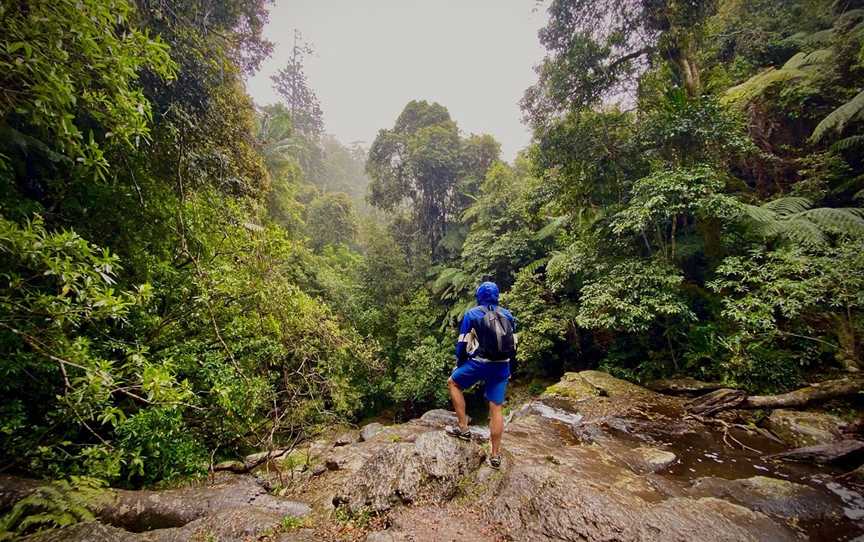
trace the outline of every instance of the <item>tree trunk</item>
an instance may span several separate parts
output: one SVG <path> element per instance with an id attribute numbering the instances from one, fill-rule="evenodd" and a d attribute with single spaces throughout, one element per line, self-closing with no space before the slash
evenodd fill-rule
<path id="1" fill-rule="evenodd" d="M 827 381 L 789 392 L 784 394 L 763 396 L 749 396 L 742 407 L 746 408 L 778 408 L 801 407 L 811 404 L 828 400 L 856 395 L 864 389 L 864 376 L 852 376 L 839 379 Z"/>
<path id="2" fill-rule="evenodd" d="M 747 396 L 745 392 L 740 390 L 722 389 L 692 400 L 687 407 L 688 412 L 700 415 L 709 415 L 735 408 L 753 409 L 770 408 L 789 408 L 802 407 L 832 399 L 847 397 L 861 393 L 864 388 L 864 376 L 855 375 L 848 377 L 822 382 L 783 394 L 759 396 Z"/>

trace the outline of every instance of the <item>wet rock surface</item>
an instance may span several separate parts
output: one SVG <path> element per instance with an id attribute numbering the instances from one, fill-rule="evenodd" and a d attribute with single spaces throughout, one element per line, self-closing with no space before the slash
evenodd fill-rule
<path id="1" fill-rule="evenodd" d="M 334 448 L 332 439 L 314 442 L 308 449 L 308 466 L 255 472 L 283 488 L 285 498 L 266 494 L 252 477 L 236 477 L 207 489 L 212 495 L 199 494 L 193 512 L 175 514 L 171 526 L 133 534 L 134 522 L 114 522 L 121 527 L 88 523 L 40 535 L 32 540 L 192 540 L 213 535 L 215 540 L 254 540 L 288 513 L 297 515 L 309 510 L 310 527 L 279 533 L 268 539 L 285 541 L 332 540 L 315 529 L 333 523 L 333 517 L 386 517 L 372 526 L 366 540 L 379 542 L 456 540 L 479 541 L 718 541 L 852 540 L 864 533 L 864 502 L 859 475 L 840 476 L 858 465 L 839 468 L 771 459 L 790 447 L 746 428 L 749 420 L 727 413 L 714 422 L 686 413 L 686 398 L 667 396 L 595 371 L 570 373 L 538 399 L 513 408 L 506 425 L 502 469 L 492 470 L 485 462 L 488 443 L 463 441 L 446 436 L 441 428 L 456 421 L 454 414 L 445 410 L 429 411 L 422 418 L 405 423 L 372 428 L 361 438 Z M 166 507 L 180 506 L 171 491 L 160 492 Z M 302 503 L 309 508 L 293 509 L 287 503 Z"/>
<path id="2" fill-rule="evenodd" d="M 845 422 L 838 417 L 825 413 L 776 409 L 771 413 L 766 422 L 766 427 L 790 446 L 797 447 L 804 447 L 832 442 L 841 438 Z"/>
<path id="3" fill-rule="evenodd" d="M 762 476 L 756 476 L 751 478 L 732 480 L 712 477 L 702 478 L 695 481 L 690 491 L 691 495 L 720 497 L 742 505 L 754 510 L 783 518 L 798 518 L 802 520 L 838 520 L 841 512 L 837 500 L 809 486 L 781 479 Z"/>

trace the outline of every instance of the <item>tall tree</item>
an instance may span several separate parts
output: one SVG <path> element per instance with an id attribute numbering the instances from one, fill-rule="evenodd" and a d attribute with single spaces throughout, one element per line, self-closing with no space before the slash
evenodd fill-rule
<path id="1" fill-rule="evenodd" d="M 295 29 L 294 40 L 291 55 L 286 66 L 275 75 L 271 77 L 275 89 L 284 100 L 291 114 L 293 125 L 298 133 L 313 141 L 318 141 L 323 131 L 323 114 L 317 96 L 310 86 L 305 73 L 305 58 L 315 52 L 312 46 L 302 40 L 302 35 Z"/>
<path id="2" fill-rule="evenodd" d="M 526 92 L 522 104 L 528 118 L 536 127 L 572 108 L 595 105 L 603 99 L 621 95 L 634 89 L 637 80 L 634 76 L 657 60 L 667 60 L 680 84 L 691 97 L 700 94 L 702 86 L 697 54 L 702 22 L 717 9 L 715 0 L 695 1 L 667 0 L 554 0 L 549 8 L 549 24 L 539 32 L 540 40 L 549 53 L 537 69 L 539 81 Z"/>
<path id="3" fill-rule="evenodd" d="M 485 176 L 485 171 L 498 157 L 499 148 L 490 137 L 461 138 L 457 125 L 443 105 L 422 101 L 411 101 L 403 110 L 392 129 L 380 131 L 370 150 L 367 170 L 371 178 L 369 199 L 372 204 L 386 211 L 398 210 L 407 204 L 425 248 L 434 260 L 440 260 L 446 253 L 441 243 L 448 231 L 448 227 L 458 220 L 458 215 L 465 207 L 459 189 L 462 181 L 470 178 L 475 180 L 470 190 L 477 191 L 476 180 Z"/>

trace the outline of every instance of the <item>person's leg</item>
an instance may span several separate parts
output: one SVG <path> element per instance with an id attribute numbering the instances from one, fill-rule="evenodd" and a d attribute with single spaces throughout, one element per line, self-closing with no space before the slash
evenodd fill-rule
<path id="1" fill-rule="evenodd" d="M 503 409 L 509 377 L 509 364 L 499 363 L 491 363 L 486 366 L 485 394 L 488 401 L 490 410 L 489 423 L 491 446 L 491 458 L 497 458 L 501 452 L 501 444 L 504 426 Z"/>
<path id="2" fill-rule="evenodd" d="M 503 405 L 491 401 L 489 402 L 490 414 L 490 418 L 489 422 L 491 446 L 491 456 L 496 457 L 500 455 L 501 451 L 501 444 L 504 426 Z"/>
<path id="3" fill-rule="evenodd" d="M 448 380 L 448 386 L 452 404 L 457 416 L 460 429 L 467 430 L 468 426 L 464 394 L 458 384 L 454 381 L 452 375 Z"/>

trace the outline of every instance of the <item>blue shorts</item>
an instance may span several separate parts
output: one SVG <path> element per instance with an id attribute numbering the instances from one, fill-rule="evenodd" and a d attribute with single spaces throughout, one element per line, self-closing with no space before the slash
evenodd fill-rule
<path id="1" fill-rule="evenodd" d="M 463 390 L 469 388 L 480 381 L 484 382 L 484 394 L 487 400 L 498 405 L 504 404 L 507 385 L 510 374 L 510 362 L 489 362 L 483 363 L 470 359 L 452 372 L 451 379 Z"/>

